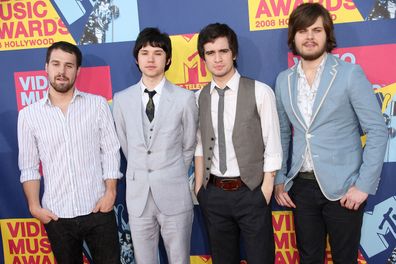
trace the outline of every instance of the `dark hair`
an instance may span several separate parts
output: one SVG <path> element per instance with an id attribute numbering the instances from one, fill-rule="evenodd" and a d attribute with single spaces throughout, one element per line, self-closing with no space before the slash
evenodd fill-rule
<path id="1" fill-rule="evenodd" d="M 232 53 L 233 57 L 237 58 L 238 52 L 238 42 L 237 37 L 235 33 L 227 24 L 214 23 L 208 25 L 201 30 L 198 37 L 198 42 L 197 46 L 198 52 L 200 57 L 204 60 L 204 46 L 206 43 L 213 42 L 220 37 L 226 37 L 228 41 L 229 47 Z M 236 60 L 234 60 L 234 67 L 238 66 L 237 65 Z"/>
<path id="2" fill-rule="evenodd" d="M 304 29 L 314 24 L 319 17 L 322 17 L 324 29 L 326 33 L 326 51 L 330 52 L 337 46 L 335 37 L 334 32 L 334 28 L 332 19 L 327 9 L 320 4 L 316 3 L 305 3 L 298 6 L 291 14 L 289 18 L 288 31 L 288 45 L 293 54 L 297 55 L 297 52 L 294 41 L 294 38 L 298 30 Z"/>
<path id="3" fill-rule="evenodd" d="M 76 59 L 77 67 L 78 69 L 81 65 L 82 61 L 82 54 L 79 48 L 75 45 L 68 42 L 62 41 L 58 41 L 60 42 L 55 42 L 49 47 L 48 47 L 46 55 L 46 63 L 48 64 L 50 60 L 51 54 L 53 50 L 59 49 L 65 52 L 75 55 Z"/>
<path id="4" fill-rule="evenodd" d="M 133 54 L 137 62 L 138 60 L 138 54 L 141 48 L 145 47 L 145 46 L 149 45 L 153 47 L 158 47 L 164 50 L 166 57 L 166 62 L 170 61 L 165 67 L 165 71 L 167 71 L 171 65 L 172 49 L 170 37 L 167 33 L 161 33 L 158 28 L 144 28 L 139 34 L 136 40 L 135 45 L 133 50 Z M 137 65 L 139 68 L 138 64 Z"/>

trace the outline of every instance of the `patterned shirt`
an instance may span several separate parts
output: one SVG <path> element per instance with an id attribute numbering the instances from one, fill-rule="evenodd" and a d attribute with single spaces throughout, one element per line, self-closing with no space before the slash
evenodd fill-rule
<path id="1" fill-rule="evenodd" d="M 18 121 L 19 167 L 21 171 L 20 181 L 41 180 L 39 169 L 41 161 L 44 184 L 44 192 L 42 200 L 42 207 L 51 211 L 59 217 L 70 218 L 91 213 L 99 199 L 105 194 L 105 179 L 118 179 L 123 175 L 119 172 L 120 158 L 119 150 L 120 146 L 115 132 L 113 119 L 107 101 L 102 97 L 81 92 L 76 89 L 65 115 L 59 107 L 52 105 L 47 95 L 42 99 L 20 111 Z"/>
<path id="2" fill-rule="evenodd" d="M 315 78 L 311 87 L 309 84 L 302 68 L 301 60 L 297 66 L 298 80 L 298 88 L 297 103 L 300 111 L 308 128 L 310 126 L 313 113 L 312 109 L 316 96 L 319 85 L 327 56 L 326 54 L 318 67 L 316 73 Z M 310 151 L 307 147 L 304 161 L 300 171 L 305 172 L 313 171 L 313 163 Z"/>

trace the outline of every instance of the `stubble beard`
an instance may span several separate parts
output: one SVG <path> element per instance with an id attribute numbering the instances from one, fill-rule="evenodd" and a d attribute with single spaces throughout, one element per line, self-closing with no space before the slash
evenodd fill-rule
<path id="1" fill-rule="evenodd" d="M 58 76 L 56 76 L 53 81 L 50 81 L 51 86 L 56 92 L 61 93 L 66 93 L 70 91 L 74 86 L 75 81 L 71 83 L 71 82 L 61 84 L 57 84 L 56 82 L 56 78 L 60 77 Z M 69 78 L 68 80 L 70 81 Z"/>
<path id="2" fill-rule="evenodd" d="M 313 61 L 321 57 L 326 51 L 326 46 L 324 45 L 320 51 L 310 54 L 305 54 L 301 53 L 299 49 L 297 49 L 297 52 L 300 57 L 306 61 Z"/>

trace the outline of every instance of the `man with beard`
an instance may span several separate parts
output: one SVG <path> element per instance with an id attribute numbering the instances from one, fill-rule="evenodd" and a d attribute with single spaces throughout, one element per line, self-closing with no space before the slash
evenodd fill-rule
<path id="1" fill-rule="evenodd" d="M 330 241 L 332 258 L 335 263 L 357 263 L 357 259 L 364 205 L 369 194 L 375 194 L 378 186 L 386 144 L 387 132 L 382 115 L 371 86 L 360 66 L 347 63 L 330 54 L 336 45 L 330 13 L 322 5 L 315 3 L 307 3 L 299 6 L 292 12 L 289 19 L 288 44 L 292 52 L 302 58 L 298 64 L 279 74 L 276 84 L 277 107 L 280 120 L 281 138 L 284 158 L 282 168 L 277 174 L 275 182 L 275 198 L 280 205 L 293 208 L 297 240 L 301 263 L 324 263 L 327 233 Z M 365 147 L 361 149 L 360 127 L 367 137 Z"/>
<path id="2" fill-rule="evenodd" d="M 18 121 L 19 166 L 21 172 L 20 177 L 32 216 L 44 224 L 57 263 L 83 263 L 82 248 L 85 241 L 96 264 L 119 263 L 119 246 L 116 222 L 113 207 L 116 197 L 117 179 L 121 177 L 119 170 L 120 148 L 109 107 L 104 98 L 79 91 L 75 86 L 75 81 L 80 70 L 82 55 L 77 46 L 66 42 L 57 42 L 48 47 L 45 68 L 48 76 L 49 86 L 47 96 L 20 111 Z M 39 199 L 41 175 L 39 171 L 41 161 L 44 184 L 44 192 L 41 204 Z"/>

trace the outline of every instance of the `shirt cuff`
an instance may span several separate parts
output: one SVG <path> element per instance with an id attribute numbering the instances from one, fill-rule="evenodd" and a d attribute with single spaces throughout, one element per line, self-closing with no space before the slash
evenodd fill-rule
<path id="1" fill-rule="evenodd" d="M 106 173 L 106 175 L 103 175 L 103 179 L 105 180 L 112 179 L 119 179 L 123 177 L 123 174 L 120 172 L 113 172 L 111 173 Z"/>
<path id="2" fill-rule="evenodd" d="M 280 169 L 282 165 L 282 154 L 275 154 L 277 155 L 273 155 L 265 157 L 264 156 L 264 161 L 263 172 L 271 172 L 280 170 Z"/>
<path id="3" fill-rule="evenodd" d="M 199 144 L 196 146 L 195 153 L 194 155 L 197 156 L 203 156 L 203 149 L 201 144 Z"/>
<path id="4" fill-rule="evenodd" d="M 23 170 L 21 171 L 20 180 L 21 183 L 28 181 L 35 180 L 41 180 L 41 176 L 38 170 L 32 169 L 34 170 Z"/>

